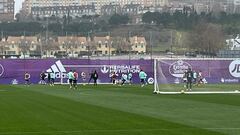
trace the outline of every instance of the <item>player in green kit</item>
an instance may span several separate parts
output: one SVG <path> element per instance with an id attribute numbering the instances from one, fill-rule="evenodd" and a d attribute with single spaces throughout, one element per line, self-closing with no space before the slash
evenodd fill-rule
<path id="1" fill-rule="evenodd" d="M 71 90 L 73 86 L 73 84 L 74 75 L 71 69 L 68 74 L 67 73 L 68 76 L 70 87 Z"/>
<path id="2" fill-rule="evenodd" d="M 142 69 L 139 73 L 139 77 L 141 81 L 141 87 L 145 86 L 146 82 L 147 75 Z"/>

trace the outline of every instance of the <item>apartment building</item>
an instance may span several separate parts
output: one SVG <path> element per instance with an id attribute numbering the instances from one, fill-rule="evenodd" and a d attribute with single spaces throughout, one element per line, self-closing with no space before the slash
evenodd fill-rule
<path id="1" fill-rule="evenodd" d="M 59 7 L 76 6 L 80 6 L 81 4 L 80 0 L 25 0 L 22 4 L 22 8 L 21 13 L 23 13 L 27 15 L 28 15 L 32 12 L 32 8 L 36 9 L 35 7 L 41 8 L 46 7 Z"/>
<path id="2" fill-rule="evenodd" d="M 31 11 L 31 15 L 34 17 L 41 17 L 39 18 L 54 16 L 62 17 L 66 15 L 66 16 L 69 15 L 73 17 L 73 18 L 77 16 L 80 17 L 84 15 L 94 15 L 96 14 L 95 10 L 95 6 L 93 5 L 84 5 L 80 6 L 56 6 L 50 7 L 52 6 L 42 7 L 32 7 Z"/>
<path id="3" fill-rule="evenodd" d="M 13 21 L 14 19 L 14 4 L 15 4 L 14 0 L 0 0 L 0 21 Z"/>

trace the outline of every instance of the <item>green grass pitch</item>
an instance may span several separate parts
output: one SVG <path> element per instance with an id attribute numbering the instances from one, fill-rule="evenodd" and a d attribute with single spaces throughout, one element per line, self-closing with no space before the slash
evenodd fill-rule
<path id="1" fill-rule="evenodd" d="M 240 135 L 240 95 L 236 94 L 223 94 L 201 95 L 187 95 L 183 94 L 177 95 L 159 95 L 152 94 L 153 90 L 153 86 L 149 86 L 141 88 L 139 85 L 126 85 L 121 87 L 109 85 L 99 85 L 95 87 L 91 85 L 79 86 L 79 90 L 70 90 L 67 85 L 62 86 L 60 85 L 53 87 L 48 86 L 32 85 L 30 87 L 18 85 L 0 85 L 0 135 L 161 135 L 225 135 Z M 240 89 L 240 84 L 233 85 L 207 85 L 202 88 L 206 90 L 213 89 L 222 90 L 229 89 L 233 90 Z M 181 89 L 182 86 L 172 85 L 171 89 Z M 163 86 L 162 89 L 169 88 L 169 86 Z"/>

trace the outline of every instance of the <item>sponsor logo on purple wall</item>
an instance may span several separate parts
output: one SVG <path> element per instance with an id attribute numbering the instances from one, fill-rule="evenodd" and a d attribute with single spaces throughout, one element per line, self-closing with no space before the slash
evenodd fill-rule
<path id="1" fill-rule="evenodd" d="M 232 61 L 229 66 L 229 71 L 232 76 L 238 78 L 240 78 L 240 60 L 234 60 L 236 61 Z"/>
<path id="2" fill-rule="evenodd" d="M 182 78 L 184 73 L 189 67 L 193 69 L 194 71 L 199 72 L 201 71 L 202 75 L 204 79 L 207 83 L 239 83 L 240 81 L 240 60 L 163 60 L 165 59 L 161 60 L 157 66 L 159 75 L 158 73 L 157 77 L 158 83 L 165 83 L 163 84 L 169 83 L 174 84 L 172 83 L 178 84 L 183 82 Z"/>
<path id="3" fill-rule="evenodd" d="M 31 75 L 31 80 L 30 78 L 31 83 L 39 83 L 40 73 L 44 71 L 46 74 L 50 72 L 54 72 L 56 76 L 56 82 L 60 82 L 67 83 L 68 79 L 67 73 L 71 70 L 76 70 L 80 74 L 84 73 L 85 75 L 78 79 L 79 83 L 85 83 L 89 80 L 91 72 L 96 70 L 99 74 L 99 78 L 98 82 L 103 83 L 110 83 L 111 78 L 109 76 L 111 72 L 115 72 L 115 73 L 119 74 L 118 79 L 121 79 L 121 74 L 126 73 L 132 73 L 133 77 L 133 83 L 139 83 L 140 81 L 138 75 L 141 68 L 148 74 L 149 78 L 153 76 L 153 69 L 148 67 L 152 67 L 152 60 L 110 60 L 112 61 L 104 60 L 95 60 L 77 59 L 73 60 L 63 59 L 59 60 L 49 59 L 48 60 L 44 59 L 32 59 L 24 60 L 20 59 L 10 60 L 4 59 L 6 60 L 0 60 L 0 84 L 24 84 L 24 74 L 27 70 Z"/>
<path id="4" fill-rule="evenodd" d="M 4 72 L 4 68 L 3 65 L 0 64 L 0 78 L 3 74 Z"/>
<path id="5" fill-rule="evenodd" d="M 187 62 L 180 60 L 178 61 L 177 61 L 173 63 L 169 66 L 169 73 L 173 76 L 179 78 L 183 77 L 185 71 L 189 69 L 187 68 L 192 68 L 192 66 Z"/>

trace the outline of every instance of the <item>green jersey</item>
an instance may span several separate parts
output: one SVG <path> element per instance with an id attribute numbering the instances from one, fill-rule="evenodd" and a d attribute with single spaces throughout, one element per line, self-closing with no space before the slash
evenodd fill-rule
<path id="1" fill-rule="evenodd" d="M 73 72 L 70 72 L 66 75 L 68 75 L 68 79 L 74 79 L 74 75 Z"/>
<path id="2" fill-rule="evenodd" d="M 142 79 L 146 79 L 147 78 L 147 74 L 143 71 L 142 70 L 139 74 L 139 78 Z"/>

